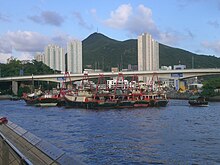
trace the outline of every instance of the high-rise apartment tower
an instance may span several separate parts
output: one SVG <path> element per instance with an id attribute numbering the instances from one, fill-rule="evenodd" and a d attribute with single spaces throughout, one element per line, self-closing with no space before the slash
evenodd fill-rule
<path id="1" fill-rule="evenodd" d="M 67 71 L 70 71 L 72 73 L 82 73 L 82 42 L 77 40 L 73 40 L 67 43 Z"/>
<path id="2" fill-rule="evenodd" d="M 65 53 L 64 49 L 56 45 L 49 45 L 45 47 L 45 49 L 44 53 L 45 53 L 43 62 L 52 69 L 61 71 L 65 71 Z"/>
<path id="3" fill-rule="evenodd" d="M 151 35 L 146 33 L 141 34 L 143 35 L 138 36 L 138 70 L 141 71 L 155 71 L 159 70 L 159 43 L 153 39 Z M 150 80 L 150 78 L 144 77 L 140 77 L 139 79 L 144 81 L 145 82 L 146 82 Z"/>

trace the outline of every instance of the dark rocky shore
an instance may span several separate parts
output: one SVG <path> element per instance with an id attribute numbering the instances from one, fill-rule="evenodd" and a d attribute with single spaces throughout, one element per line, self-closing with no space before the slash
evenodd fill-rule
<path id="1" fill-rule="evenodd" d="M 174 91 L 169 92 L 167 94 L 167 98 L 172 99 L 177 99 L 188 100 L 191 95 L 192 97 L 192 94 L 187 92 L 181 93 Z M 220 96 L 215 96 L 213 97 L 207 97 L 207 99 L 205 100 L 210 101 L 220 101 Z"/>

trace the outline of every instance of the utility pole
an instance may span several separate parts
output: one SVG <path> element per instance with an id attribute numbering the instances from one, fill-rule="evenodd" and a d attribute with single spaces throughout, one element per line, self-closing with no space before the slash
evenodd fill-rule
<path id="1" fill-rule="evenodd" d="M 35 92 L 34 91 L 34 82 L 33 73 L 32 75 L 32 82 L 31 89 L 31 93 Z"/>
<path id="2" fill-rule="evenodd" d="M 121 72 L 123 68 L 123 55 L 121 53 L 121 58 L 120 67 Z"/>
<path id="3" fill-rule="evenodd" d="M 192 56 L 192 69 L 194 69 L 194 56 Z"/>
<path id="4" fill-rule="evenodd" d="M 104 72 L 104 55 L 102 55 L 102 69 Z"/>

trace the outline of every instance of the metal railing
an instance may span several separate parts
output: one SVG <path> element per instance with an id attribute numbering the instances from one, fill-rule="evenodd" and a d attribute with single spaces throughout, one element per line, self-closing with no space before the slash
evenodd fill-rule
<path id="1" fill-rule="evenodd" d="M 0 164 L 5 165 L 33 165 L 17 148 L 10 142 L 8 141 L 4 135 L 0 132 Z"/>

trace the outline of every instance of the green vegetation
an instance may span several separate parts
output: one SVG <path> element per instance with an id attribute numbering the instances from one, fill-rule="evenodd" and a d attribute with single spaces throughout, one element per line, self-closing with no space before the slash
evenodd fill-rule
<path id="1" fill-rule="evenodd" d="M 102 69 L 105 71 L 110 71 L 112 67 L 127 68 L 128 64 L 138 65 L 137 64 L 137 47 L 136 40 L 132 40 L 122 41 L 124 42 L 114 40 L 107 37 L 99 33 L 93 33 L 87 38 L 83 41 L 83 64 L 84 68 Z"/>
<path id="2" fill-rule="evenodd" d="M 124 41 L 119 41 L 111 39 L 99 33 L 93 33 L 87 38 L 83 42 L 83 67 L 85 68 L 102 69 L 105 71 L 110 71 L 111 67 L 127 68 L 128 64 L 137 65 L 137 40 L 133 39 Z M 173 48 L 159 43 L 159 52 L 160 60 L 159 62 L 160 66 L 171 66 L 176 65 L 180 63 L 186 65 L 188 69 L 195 68 L 220 68 L 220 59 L 214 56 L 200 55 L 183 50 L 178 48 Z"/>
<path id="3" fill-rule="evenodd" d="M 180 63 L 186 65 L 186 66 L 188 69 L 195 68 L 193 69 L 200 68 L 219 68 L 220 66 L 220 58 L 214 57 L 216 56 L 201 55 L 195 54 L 188 51 L 183 50 L 178 48 L 174 48 L 164 45 L 160 44 L 159 46 L 160 60 L 160 66 L 163 65 L 168 66 L 172 66 Z"/>
<path id="4" fill-rule="evenodd" d="M 18 94 L 17 95 L 18 97 L 22 97 L 23 95 L 23 93 L 30 93 L 31 91 L 31 89 L 27 86 L 22 87 L 20 86 L 18 90 Z"/>
<path id="5" fill-rule="evenodd" d="M 20 76 L 35 75 L 39 75 L 52 74 L 56 71 L 54 71 L 49 67 L 41 62 L 34 60 L 33 61 L 22 64 L 22 62 L 14 58 L 7 64 L 0 64 L 0 77 Z M 11 87 L 11 82 L 1 82 L 0 87 L 0 93 L 1 95 L 6 94 L 12 94 Z M 40 85 L 42 89 L 51 89 L 52 87 L 56 87 L 56 83 L 52 83 L 48 84 L 47 82 L 35 82 L 35 85 L 34 85 L 37 89 Z M 19 86 L 18 92 L 18 96 L 21 96 L 23 92 L 30 92 L 31 82 L 26 82 L 24 83 L 28 86 Z M 23 82 L 18 82 L 21 83 Z"/>
<path id="6" fill-rule="evenodd" d="M 25 76 L 34 74 L 35 75 L 53 74 L 55 72 L 46 65 L 41 62 L 35 61 L 37 60 L 31 60 L 33 61 L 29 62 L 22 64 L 23 63 L 15 58 L 14 58 L 7 64 L 0 64 L 1 77 L 19 76 L 21 75 Z"/>
<path id="7" fill-rule="evenodd" d="M 202 94 L 205 96 L 210 97 L 220 95 L 220 94 L 219 92 L 215 92 L 215 89 L 220 89 L 220 78 L 218 77 L 216 78 L 207 79 L 204 83 L 203 81 L 203 90 Z"/>

